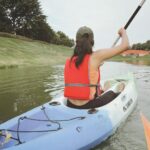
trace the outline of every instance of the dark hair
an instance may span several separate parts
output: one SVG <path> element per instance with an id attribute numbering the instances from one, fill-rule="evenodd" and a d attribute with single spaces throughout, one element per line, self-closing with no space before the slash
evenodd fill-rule
<path id="1" fill-rule="evenodd" d="M 84 33 L 86 34 L 83 34 L 81 38 L 76 40 L 76 44 L 74 50 L 74 52 L 71 58 L 71 62 L 74 56 L 75 57 L 76 55 L 75 64 L 77 68 L 78 68 L 82 62 L 86 54 L 91 54 L 92 52 L 92 48 L 94 44 L 94 42 L 93 38 L 90 37 L 88 33 Z"/>

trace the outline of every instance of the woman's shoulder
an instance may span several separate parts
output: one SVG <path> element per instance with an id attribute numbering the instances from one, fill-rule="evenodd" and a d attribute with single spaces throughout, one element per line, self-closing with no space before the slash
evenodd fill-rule
<path id="1" fill-rule="evenodd" d="M 99 51 L 94 51 L 91 55 L 90 60 L 91 64 L 95 66 L 96 68 L 100 66 L 100 65 L 103 61 L 101 57 L 100 51 L 98 50 Z"/>

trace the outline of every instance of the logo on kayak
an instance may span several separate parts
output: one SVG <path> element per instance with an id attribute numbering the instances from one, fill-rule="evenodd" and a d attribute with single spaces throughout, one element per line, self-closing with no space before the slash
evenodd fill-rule
<path id="1" fill-rule="evenodd" d="M 127 96 L 125 95 L 124 94 L 121 98 L 122 102 L 126 101 Z"/>
<path id="2" fill-rule="evenodd" d="M 133 101 L 132 97 L 125 105 L 123 108 L 124 113 L 130 106 L 133 102 Z"/>

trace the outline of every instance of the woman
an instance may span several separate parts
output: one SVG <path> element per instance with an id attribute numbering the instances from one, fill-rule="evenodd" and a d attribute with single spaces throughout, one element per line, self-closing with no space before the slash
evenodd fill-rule
<path id="1" fill-rule="evenodd" d="M 94 45 L 94 36 L 93 31 L 89 28 L 85 26 L 80 28 L 77 32 L 76 37 L 76 44 L 74 49 L 74 53 L 72 57 L 66 61 L 64 72 L 65 87 L 64 92 L 64 96 L 67 97 L 67 105 L 70 107 L 80 109 L 87 109 L 102 106 L 108 103 L 118 96 L 119 93 L 123 90 L 123 86 L 121 85 L 117 86 L 116 90 L 105 92 L 105 93 L 101 95 L 100 78 L 100 71 L 99 69 L 102 62 L 128 49 L 129 45 L 129 43 L 127 35 L 125 29 L 121 28 L 118 32 L 121 37 L 121 44 L 115 47 L 106 49 L 101 49 L 94 52 L 92 49 Z"/>

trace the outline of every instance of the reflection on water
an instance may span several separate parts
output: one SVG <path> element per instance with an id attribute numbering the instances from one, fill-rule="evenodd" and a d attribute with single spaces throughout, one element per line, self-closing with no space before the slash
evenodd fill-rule
<path id="1" fill-rule="evenodd" d="M 45 91 L 45 87 L 44 83 L 48 81 L 47 77 L 51 75 L 52 74 L 54 69 L 50 67 L 31 67 L 27 68 L 20 68 L 0 70 L 0 116 L 0 120 L 4 121 L 12 117 L 22 113 L 38 105 L 42 104 L 47 101 L 51 99 L 51 96 L 47 93 L 43 91 Z M 49 84 L 53 81 L 49 80 Z"/>
<path id="2" fill-rule="evenodd" d="M 43 67 L 38 67 L 20 68 L 8 69 L 0 70 L 0 122 L 5 121 L 15 116 L 42 104 L 63 93 L 63 66 L 55 66 L 53 67 L 47 66 Z M 101 75 L 103 80 L 110 77 L 114 77 L 121 74 L 125 74 L 128 72 L 134 72 L 136 78 L 138 91 L 139 94 L 138 99 L 138 105 L 135 110 L 121 128 L 119 128 L 116 134 L 115 134 L 106 141 L 100 145 L 93 149 L 98 150 L 145 150 L 146 148 L 145 142 L 145 138 L 143 132 L 143 128 L 140 120 L 139 113 L 142 110 L 150 120 L 150 115 L 149 111 L 150 101 L 149 99 L 150 95 L 150 66 L 141 66 L 128 64 L 124 63 L 106 62 L 101 68 Z"/>
<path id="3" fill-rule="evenodd" d="M 44 82 L 45 90 L 45 92 L 50 93 L 48 94 L 52 97 L 54 97 L 62 95 L 63 91 L 64 84 L 63 71 L 64 66 L 60 65 L 58 65 L 53 68 L 55 68 L 51 74 L 47 77 L 47 81 Z"/>

